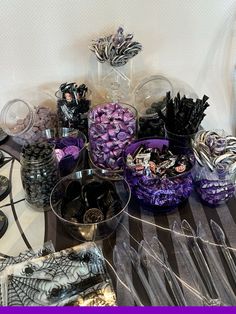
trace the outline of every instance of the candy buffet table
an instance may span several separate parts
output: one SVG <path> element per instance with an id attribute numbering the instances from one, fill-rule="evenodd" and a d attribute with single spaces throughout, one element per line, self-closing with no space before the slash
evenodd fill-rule
<path id="1" fill-rule="evenodd" d="M 167 251 L 169 261 L 173 270 L 180 275 L 182 279 L 188 282 L 188 278 L 182 256 L 173 242 L 173 234 L 164 228 L 171 228 L 175 221 L 180 222 L 186 219 L 195 231 L 200 220 L 204 227 L 208 240 L 214 243 L 214 238 L 210 226 L 210 220 L 212 219 L 221 226 L 225 232 L 227 244 L 232 247 L 236 247 L 236 201 L 234 197 L 227 203 L 214 208 L 202 205 L 194 191 L 186 204 L 179 206 L 178 210 L 170 214 L 155 214 L 144 209 L 132 198 L 127 211 L 124 216 L 122 222 L 114 234 L 108 238 L 98 243 L 102 248 L 105 258 L 113 264 L 112 257 L 115 244 L 119 246 L 124 242 L 131 245 L 134 249 L 138 250 L 138 243 L 143 239 L 151 242 L 152 236 L 157 236 L 165 247 Z M 5 152 L 6 156 L 12 157 L 5 165 L 0 168 L 0 174 L 8 177 L 12 185 L 11 193 L 5 199 L 0 202 L 0 206 L 3 213 L 7 216 L 9 224 L 6 232 L 0 240 L 0 257 L 16 255 L 28 248 L 36 247 L 49 240 L 52 241 L 57 251 L 78 244 L 78 241 L 74 240 L 64 231 L 63 227 L 51 211 L 45 212 L 39 212 L 32 209 L 25 203 L 23 189 L 21 184 L 20 173 L 19 153 L 20 147 L 13 142 L 9 137 L 0 147 Z M 134 305 L 134 299 L 131 293 L 125 289 L 122 285 L 116 278 L 113 271 L 107 266 L 117 293 L 117 299 L 118 305 Z M 134 286 L 144 305 L 151 305 L 139 279 L 130 262 L 126 270 L 129 275 L 132 279 Z M 201 301 L 193 295 L 188 297 L 191 301 L 191 305 L 202 305 Z M 125 279 L 121 268 L 116 270 L 121 280 Z M 86 152 L 85 152 L 83 168 L 88 168 Z M 230 276 L 227 267 L 225 269 L 230 282 Z M 184 295 L 189 293 L 185 287 L 183 290 Z M 235 293 L 236 288 L 232 282 L 232 287 Z M 220 252 L 218 252 L 220 260 L 223 262 Z M 148 278 L 148 270 L 146 274 Z"/>

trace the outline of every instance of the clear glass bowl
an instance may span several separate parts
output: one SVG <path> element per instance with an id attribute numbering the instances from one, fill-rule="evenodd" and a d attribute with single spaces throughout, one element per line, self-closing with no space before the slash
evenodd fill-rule
<path id="1" fill-rule="evenodd" d="M 207 204 L 208 206 L 213 207 L 224 203 L 234 196 L 235 192 L 235 181 L 234 174 L 228 174 L 222 176 L 215 168 L 212 172 L 207 165 L 201 166 L 197 163 L 196 163 L 193 169 L 193 174 L 195 189 L 203 203 Z"/>
<path id="2" fill-rule="evenodd" d="M 131 194 L 129 185 L 125 179 L 120 176 L 114 180 L 113 173 L 105 170 L 100 171 L 95 169 L 88 169 L 76 172 L 64 178 L 58 182 L 52 191 L 50 198 L 50 204 L 53 212 L 64 226 L 65 230 L 74 238 L 81 241 L 92 241 L 101 240 L 111 235 L 116 229 L 123 216 L 125 210 L 129 203 Z M 68 185 L 72 182 L 81 186 L 93 181 L 110 184 L 111 180 L 117 194 L 121 202 L 119 207 L 114 210 L 100 222 L 94 223 L 82 223 L 69 220 L 64 218 L 62 213 L 65 207 L 64 204 L 65 199 L 68 195 L 67 191 Z M 75 206 L 74 209 L 79 216 L 81 209 Z M 77 193 L 79 191 L 73 191 Z"/>
<path id="3" fill-rule="evenodd" d="M 62 154 L 58 161 L 59 163 L 60 176 L 64 176 L 68 175 L 74 171 L 82 168 L 83 162 L 83 153 L 86 146 L 87 142 L 86 136 L 81 132 L 79 130 L 67 128 L 53 128 L 51 129 L 47 129 L 42 132 L 42 139 L 54 144 L 55 145 L 56 153 Z M 76 155 L 68 154 L 69 147 L 72 147 L 72 153 L 75 148 L 72 146 L 76 146 L 79 150 L 78 155 L 76 151 Z M 67 153 L 63 154 L 63 150 L 65 152 L 67 149 Z"/>
<path id="4" fill-rule="evenodd" d="M 177 175 L 170 177 L 164 177 L 160 178 L 151 176 L 147 176 L 131 167 L 126 164 L 125 167 L 125 175 L 126 179 L 130 185 L 132 192 L 135 196 L 147 209 L 157 213 L 160 212 L 172 212 L 180 204 L 187 200 L 193 189 L 193 181 L 191 172 L 194 162 L 193 154 L 191 149 L 184 147 L 175 146 L 172 141 L 171 144 L 168 140 L 159 138 L 152 138 L 148 139 L 141 139 L 134 142 L 127 146 L 124 152 L 124 157 L 125 161 L 129 154 L 132 156 L 142 144 L 147 148 L 157 148 L 162 149 L 164 145 L 174 154 L 188 155 L 191 163 L 191 169 Z"/>

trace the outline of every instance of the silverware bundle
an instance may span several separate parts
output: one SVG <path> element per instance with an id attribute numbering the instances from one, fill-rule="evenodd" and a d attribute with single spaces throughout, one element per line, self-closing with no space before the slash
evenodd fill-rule
<path id="1" fill-rule="evenodd" d="M 236 295 L 235 291 L 236 275 L 236 267 L 234 255 L 231 249 L 227 246 L 225 233 L 218 224 L 212 220 L 209 222 L 216 242 L 211 244 L 200 221 L 196 232 L 185 219 L 180 224 L 175 221 L 172 228 L 172 237 L 177 260 L 184 266 L 180 275 L 176 274 L 173 269 L 169 260 L 168 254 L 164 246 L 155 235 L 149 242 L 142 240 L 139 244 L 137 251 L 132 247 L 126 243 L 120 246 L 115 246 L 113 253 L 113 261 L 116 267 L 117 272 L 122 274 L 122 278 L 128 286 L 132 297 L 136 305 L 160 305 L 164 306 L 173 305 L 183 306 L 196 305 L 214 306 L 225 305 L 236 305 Z M 148 300 L 144 297 L 143 289 L 137 289 L 138 285 L 134 287 L 131 276 L 128 274 L 129 264 L 132 268 L 132 274 L 136 276 L 142 285 L 146 293 Z M 231 279 L 228 277 L 227 271 Z"/>
<path id="2" fill-rule="evenodd" d="M 92 41 L 92 45 L 90 50 L 93 51 L 99 62 L 103 63 L 104 62 L 108 62 L 112 66 L 117 67 L 125 65 L 128 61 L 130 59 L 137 55 L 142 49 L 142 45 L 138 42 L 132 40 L 134 35 L 130 34 L 124 35 L 123 28 L 119 27 L 116 34 L 105 37 L 100 38 Z"/>

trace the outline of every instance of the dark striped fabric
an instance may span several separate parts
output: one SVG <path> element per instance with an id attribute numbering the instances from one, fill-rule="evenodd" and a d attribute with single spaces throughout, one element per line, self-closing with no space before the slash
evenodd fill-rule
<path id="1" fill-rule="evenodd" d="M 184 280 L 190 284 L 188 275 L 183 261 L 181 252 L 179 252 L 173 240 L 173 233 L 170 231 L 162 230 L 160 227 L 171 228 L 175 221 L 179 223 L 183 220 L 186 219 L 195 231 L 199 222 L 201 222 L 203 226 L 209 241 L 214 242 L 214 236 L 211 230 L 210 221 L 212 219 L 221 226 L 225 233 L 227 245 L 236 248 L 236 202 L 235 198 L 231 199 L 227 204 L 223 204 L 217 207 L 213 208 L 202 204 L 194 191 L 188 201 L 173 212 L 169 214 L 160 214 L 146 210 L 132 197 L 128 208 L 124 214 L 122 221 L 115 232 L 108 238 L 98 243 L 102 248 L 105 257 L 113 266 L 113 250 L 115 245 L 122 246 L 124 241 L 138 251 L 138 243 L 143 240 L 150 242 L 153 236 L 157 236 L 167 250 L 169 263 L 174 271 Z M 78 242 L 69 236 L 51 211 L 43 213 L 45 217 L 45 232 L 44 241 L 52 240 L 55 247 L 56 251 L 70 247 L 78 244 Z M 112 279 L 117 295 L 118 305 L 134 305 L 135 303 L 132 295 L 117 279 L 113 271 L 107 266 Z M 150 305 L 150 302 L 134 268 L 129 262 L 126 270 L 133 282 L 134 286 L 144 305 Z M 7 152 L 15 158 L 19 160 L 19 149 L 10 138 L 6 143 L 0 146 L 0 148 Z M 236 291 L 233 281 L 222 257 L 220 250 L 215 249 L 218 261 L 225 271 L 224 276 L 226 276 L 231 284 L 232 288 Z M 191 305 L 203 305 L 200 301 L 183 286 L 183 292 L 190 301 Z M 116 269 L 118 275 L 121 280 L 125 281 L 125 275 L 121 269 Z M 82 168 L 88 168 L 87 157 L 85 154 Z M 27 247 L 32 247 L 28 239 L 24 238 L 25 243 Z M 10 174 L 14 185 L 14 173 Z M 17 214 L 15 211 L 15 222 L 17 225 Z M 127 213 L 139 219 L 135 219 L 128 215 Z M 147 277 L 149 276 L 148 272 L 145 270 Z M 22 236 L 24 237 L 24 232 L 22 229 Z M 4 252 L 0 252 L 0 255 L 4 255 Z M 12 207 L 13 212 L 15 207 Z"/>

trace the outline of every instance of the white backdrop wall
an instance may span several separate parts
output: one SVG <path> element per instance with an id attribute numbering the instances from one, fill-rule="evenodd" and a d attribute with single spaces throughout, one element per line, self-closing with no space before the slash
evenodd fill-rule
<path id="1" fill-rule="evenodd" d="M 162 74 L 168 77 L 180 79 L 191 85 L 199 96 L 208 95 L 210 106 L 207 110 L 207 116 L 204 121 L 203 126 L 207 128 L 222 128 L 231 133 L 235 132 L 236 121 L 235 117 L 236 109 L 236 103 L 234 99 L 234 87 L 236 80 L 234 73 L 236 56 L 236 47 L 235 43 L 236 35 L 236 0 L 40 0 L 0 0 L 0 108 L 4 105 L 5 101 L 10 99 L 22 89 L 36 89 L 55 91 L 60 84 L 66 81 L 86 82 L 93 87 L 94 82 L 90 81 L 93 71 L 96 71 L 94 57 L 88 48 L 92 39 L 115 32 L 118 26 L 123 26 L 126 32 L 134 33 L 135 39 L 143 44 L 143 51 L 134 59 L 134 85 L 144 77 L 156 74 Z"/>

